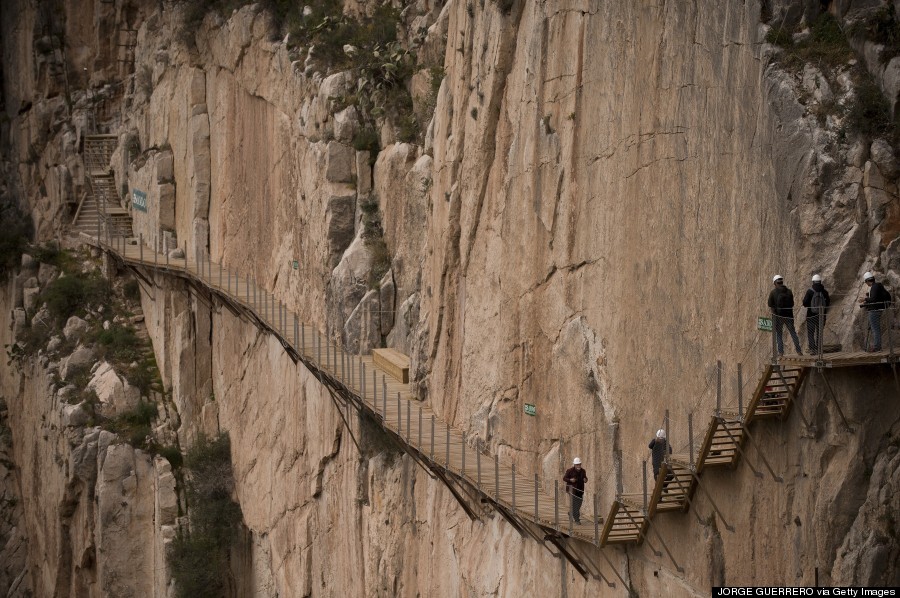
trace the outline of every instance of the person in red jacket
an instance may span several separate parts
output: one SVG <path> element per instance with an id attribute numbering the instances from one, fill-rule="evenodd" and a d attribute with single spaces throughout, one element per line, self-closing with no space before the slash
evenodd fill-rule
<path id="1" fill-rule="evenodd" d="M 571 495 L 571 509 L 570 513 L 576 524 L 580 524 L 580 510 L 583 499 L 585 482 L 587 481 L 586 471 L 582 467 L 580 458 L 576 457 L 573 461 L 573 466 L 565 472 L 563 480 L 566 484 L 566 492 Z"/>

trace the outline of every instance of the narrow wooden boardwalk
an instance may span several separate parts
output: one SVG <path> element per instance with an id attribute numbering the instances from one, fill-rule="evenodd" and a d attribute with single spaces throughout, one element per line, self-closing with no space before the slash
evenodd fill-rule
<path id="1" fill-rule="evenodd" d="M 313 371 L 329 378 L 359 399 L 359 403 L 380 420 L 384 426 L 424 459 L 462 479 L 486 502 L 499 503 L 515 516 L 537 523 L 543 530 L 599 544 L 601 517 L 594 517 L 592 500 L 586 500 L 582 508 L 581 524 L 576 524 L 568 517 L 569 497 L 558 484 L 545 489 L 538 476 L 516 471 L 473 443 L 462 431 L 453 427 L 411 394 L 408 384 L 403 384 L 374 364 L 371 354 L 362 355 L 350 354 L 322 335 L 317 328 L 302 322 L 274 296 L 251 280 L 237 275 L 217 263 L 193 259 L 171 259 L 148 248 L 117 238 L 102 247 L 116 254 L 126 265 L 151 267 L 159 271 L 188 277 L 249 312 L 287 347 L 292 348 Z"/>
<path id="2" fill-rule="evenodd" d="M 546 487 L 536 475 L 518 471 L 474 443 L 410 393 L 409 386 L 393 378 L 375 364 L 371 355 L 349 354 L 321 334 L 316 327 L 302 322 L 267 290 L 214 262 L 194 259 L 171 259 L 131 240 L 118 237 L 98 244 L 137 272 L 148 269 L 181 277 L 218 298 L 236 314 L 250 317 L 260 327 L 274 334 L 293 358 L 305 364 L 331 392 L 341 394 L 346 404 L 369 413 L 412 456 L 446 484 L 471 516 L 477 517 L 485 504 L 500 512 L 515 528 L 543 543 L 549 542 L 583 574 L 601 575 L 586 565 L 583 554 L 566 542 L 574 538 L 600 547 L 610 544 L 639 544 L 647 538 L 651 518 L 661 513 L 687 511 L 697 491 L 705 491 L 700 484 L 700 475 L 708 468 L 735 467 L 751 439 L 750 426 L 761 420 L 786 418 L 811 367 L 826 367 L 813 356 L 786 357 L 765 367 L 745 408 L 715 410 L 695 438 L 690 439 L 688 454 L 672 454 L 661 468 L 659 478 L 646 480 L 642 493 L 618 493 L 611 505 L 601 510 L 596 495 L 585 496 L 581 524 L 574 524 L 568 516 L 569 498 L 556 480 Z M 833 368 L 896 362 L 895 353 L 836 353 L 824 355 Z M 781 480 L 766 462 L 766 466 L 774 479 Z M 675 561 L 659 534 L 657 539 Z"/>

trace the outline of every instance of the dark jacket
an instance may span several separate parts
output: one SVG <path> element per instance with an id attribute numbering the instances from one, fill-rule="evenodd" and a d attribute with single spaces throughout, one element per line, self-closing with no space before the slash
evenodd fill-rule
<path id="1" fill-rule="evenodd" d="M 807 308 L 807 318 L 816 317 L 818 316 L 818 310 L 812 308 L 812 301 L 816 293 L 822 293 L 824 300 L 824 306 L 823 315 L 827 316 L 829 305 L 830 307 L 830 297 L 828 292 L 822 283 L 818 282 L 812 284 L 812 288 L 808 289 L 807 290 L 802 302 L 802 305 Z"/>
<path id="2" fill-rule="evenodd" d="M 566 484 L 566 492 L 578 496 L 583 495 L 585 483 L 587 479 L 586 471 L 583 467 L 579 470 L 573 466 L 565 472 L 563 480 Z"/>
<path id="3" fill-rule="evenodd" d="M 658 476 L 659 470 L 665 459 L 666 449 L 671 455 L 672 449 L 668 444 L 666 439 L 661 439 L 653 438 L 648 445 L 652 453 L 652 464 L 654 475 L 654 477 Z"/>
<path id="4" fill-rule="evenodd" d="M 891 305 L 891 296 L 882 283 L 875 282 L 870 289 L 868 294 L 864 300 L 864 304 L 867 311 L 885 310 L 884 309 Z"/>
<path id="5" fill-rule="evenodd" d="M 793 318 L 794 299 L 791 290 L 782 284 L 775 287 L 771 292 L 768 299 L 768 306 L 775 315 L 785 318 Z"/>

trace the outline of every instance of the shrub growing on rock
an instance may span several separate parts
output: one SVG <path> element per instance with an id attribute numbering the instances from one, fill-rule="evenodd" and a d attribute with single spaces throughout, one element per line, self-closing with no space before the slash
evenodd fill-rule
<path id="1" fill-rule="evenodd" d="M 201 434 L 184 459 L 189 473 L 186 484 L 189 526 L 180 530 L 170 546 L 167 555 L 178 598 L 217 598 L 227 594 L 230 578 L 230 549 L 238 538 L 242 516 L 240 507 L 232 498 L 234 483 L 230 452 L 230 442 L 226 433 L 211 439 Z"/>
<path id="2" fill-rule="evenodd" d="M 51 282 L 41 294 L 41 300 L 47 303 L 47 307 L 51 314 L 58 322 L 63 323 L 70 317 L 74 315 L 84 315 L 89 304 L 99 304 L 107 299 L 109 292 L 108 284 L 103 278 L 95 274 L 73 275 L 61 277 Z"/>

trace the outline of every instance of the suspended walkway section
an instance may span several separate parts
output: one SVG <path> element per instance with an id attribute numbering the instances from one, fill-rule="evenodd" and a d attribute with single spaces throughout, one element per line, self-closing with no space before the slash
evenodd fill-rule
<path id="1" fill-rule="evenodd" d="M 699 477 L 709 468 L 735 467 L 752 439 L 751 428 L 763 420 L 786 418 L 805 379 L 814 367 L 852 367 L 864 364 L 896 364 L 900 358 L 893 348 L 876 353 L 780 358 L 765 366 L 745 407 L 739 396 L 737 408 L 723 408 L 719 402 L 702 430 L 695 436 L 689 415 L 687 451 L 669 455 L 655 480 L 647 478 L 645 460 L 642 491 L 629 494 L 619 489 L 610 507 L 601 511 L 596 494 L 584 503 L 582 524 L 575 524 L 568 515 L 569 498 L 556 481 L 546 486 L 536 474 L 530 476 L 503 462 L 459 429 L 452 427 L 428 406 L 415 398 L 406 385 L 376 363 L 371 355 L 349 354 L 307 323 L 303 323 L 284 304 L 250 278 L 240 276 L 205 257 L 174 259 L 145 247 L 142 240 L 107 234 L 89 240 L 151 284 L 147 271 L 181 278 L 211 304 L 215 301 L 277 338 L 293 361 L 302 363 L 327 389 L 346 424 L 349 411 L 354 410 L 383 427 L 396 444 L 435 478 L 443 482 L 472 519 L 481 518 L 489 507 L 501 514 L 522 536 L 530 536 L 570 562 L 584 576 L 591 575 L 613 586 L 595 561 L 597 555 L 605 559 L 623 585 L 629 586 L 602 550 L 589 550 L 587 544 L 600 548 L 613 544 L 649 544 L 650 519 L 668 512 L 686 512 L 698 491 L 706 494 Z M 655 536 L 677 568 L 682 570 L 658 532 Z M 782 481 L 768 464 L 762 451 L 755 451 L 776 481 Z M 707 498 L 728 529 L 732 530 L 707 492 Z M 763 475 L 748 463 L 758 477 Z"/>

